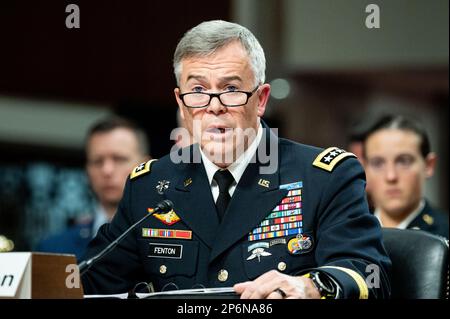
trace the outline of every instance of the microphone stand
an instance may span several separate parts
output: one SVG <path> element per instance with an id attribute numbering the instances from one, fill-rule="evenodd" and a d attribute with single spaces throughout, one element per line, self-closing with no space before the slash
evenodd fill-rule
<path id="1" fill-rule="evenodd" d="M 98 254 L 87 260 L 83 261 L 79 264 L 78 264 L 80 276 L 83 276 L 89 269 L 95 263 L 102 258 L 116 247 L 131 231 L 149 217 L 156 213 L 160 212 L 169 211 L 173 208 L 173 203 L 169 200 L 164 200 L 158 204 L 152 213 L 146 214 L 145 216 L 135 223 L 116 239 L 112 242 L 104 249 Z"/>

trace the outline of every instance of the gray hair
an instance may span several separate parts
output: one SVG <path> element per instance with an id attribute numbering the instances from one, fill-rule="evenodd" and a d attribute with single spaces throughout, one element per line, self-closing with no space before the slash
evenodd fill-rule
<path id="1" fill-rule="evenodd" d="M 220 20 L 214 20 L 201 23 L 188 31 L 179 42 L 174 54 L 173 64 L 177 85 L 180 85 L 180 78 L 182 70 L 181 59 L 197 56 L 207 56 L 214 53 L 219 49 L 234 41 L 238 40 L 242 45 L 248 54 L 255 79 L 256 84 L 263 84 L 265 80 L 265 74 L 266 62 L 263 49 L 254 35 L 246 28 L 238 24 Z"/>

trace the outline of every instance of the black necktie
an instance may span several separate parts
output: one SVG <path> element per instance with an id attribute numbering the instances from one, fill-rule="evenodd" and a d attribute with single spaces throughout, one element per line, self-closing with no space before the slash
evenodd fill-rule
<path id="1" fill-rule="evenodd" d="M 216 202 L 216 207 L 219 219 L 220 223 L 224 216 L 229 202 L 231 198 L 229 192 L 229 188 L 234 180 L 232 174 L 227 170 L 218 170 L 215 174 L 213 178 L 217 183 L 219 188 L 219 195 Z"/>

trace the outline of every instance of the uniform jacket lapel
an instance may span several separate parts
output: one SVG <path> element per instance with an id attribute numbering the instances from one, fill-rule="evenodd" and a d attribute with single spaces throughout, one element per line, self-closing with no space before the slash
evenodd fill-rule
<path id="1" fill-rule="evenodd" d="M 416 227 L 422 230 L 429 231 L 431 231 L 433 223 L 431 220 L 430 224 L 425 222 L 424 217 L 426 215 L 432 215 L 433 210 L 432 209 L 429 203 L 425 199 L 425 204 L 418 216 L 415 217 L 413 221 L 411 221 L 407 228 L 414 228 Z"/>
<path id="2" fill-rule="evenodd" d="M 219 224 L 214 202 L 211 191 L 206 172 L 202 163 L 194 163 L 182 163 L 177 166 L 177 174 L 179 178 L 176 184 L 175 188 L 167 190 L 166 194 L 168 199 L 172 200 L 174 204 L 174 209 L 176 213 L 192 230 L 205 244 L 211 248 L 215 237 L 217 228 Z M 196 145 L 190 148 L 191 152 L 196 149 Z"/>
<path id="3" fill-rule="evenodd" d="M 259 151 L 257 151 L 255 155 L 256 160 L 252 160 L 246 169 L 238 184 L 229 204 L 227 211 L 222 222 L 218 228 L 210 258 L 210 263 L 223 252 L 245 236 L 261 222 L 282 199 L 286 194 L 288 190 L 280 190 L 279 187 L 280 180 L 279 175 L 279 167 L 274 174 L 261 174 L 260 170 L 261 164 L 258 157 Z M 266 142 L 264 145 L 268 146 L 270 138 L 277 138 L 269 129 L 265 129 L 265 135 Z"/>

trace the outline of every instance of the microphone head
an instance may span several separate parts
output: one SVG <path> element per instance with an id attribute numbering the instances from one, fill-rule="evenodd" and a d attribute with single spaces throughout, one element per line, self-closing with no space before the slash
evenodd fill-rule
<path id="1" fill-rule="evenodd" d="M 171 210 L 172 210 L 174 205 L 173 202 L 167 199 L 164 200 L 160 202 L 156 205 L 160 212 L 161 211 L 167 212 Z"/>

